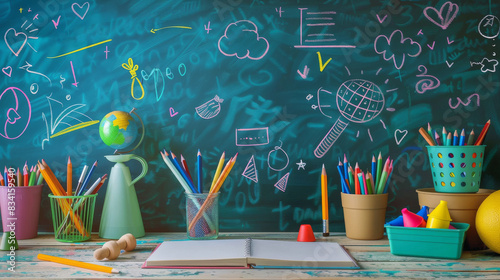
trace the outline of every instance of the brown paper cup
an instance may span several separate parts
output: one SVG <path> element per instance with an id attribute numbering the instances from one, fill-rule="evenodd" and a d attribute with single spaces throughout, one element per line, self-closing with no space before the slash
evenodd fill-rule
<path id="1" fill-rule="evenodd" d="M 341 197 L 344 214 L 344 219 L 347 237 L 352 239 L 371 240 L 381 239 L 384 235 L 384 228 L 386 209 L 387 208 L 388 194 L 358 195 L 341 193 Z"/>
<path id="2" fill-rule="evenodd" d="M 476 214 L 478 209 L 481 204 L 494 190 L 485 189 L 481 189 L 476 193 L 448 193 L 436 192 L 434 188 L 425 188 L 423 189 L 417 189 L 418 198 L 420 207 L 424 206 L 424 205 L 429 207 L 429 213 L 433 211 L 435 207 L 439 204 L 440 200 L 447 201 L 449 213 L 453 222 L 467 223 L 471 226 L 466 233 L 465 242 L 465 248 L 468 250 L 479 250 L 486 249 L 486 247 L 480 238 L 477 232 L 475 222 Z"/>

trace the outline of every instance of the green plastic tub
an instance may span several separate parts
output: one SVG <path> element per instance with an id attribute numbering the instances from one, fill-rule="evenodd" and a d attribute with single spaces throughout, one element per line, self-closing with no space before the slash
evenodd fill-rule
<path id="1" fill-rule="evenodd" d="M 420 228 L 385 225 L 389 241 L 391 253 L 395 255 L 409 256 L 426 257 L 452 259 L 458 259 L 461 257 L 465 234 L 469 227 L 468 223 L 450 223 L 457 229 L 442 229 Z"/>

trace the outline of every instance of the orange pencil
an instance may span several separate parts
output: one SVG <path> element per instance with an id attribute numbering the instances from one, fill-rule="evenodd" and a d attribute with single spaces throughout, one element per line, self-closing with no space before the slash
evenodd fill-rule
<path id="1" fill-rule="evenodd" d="M 71 161 L 70 156 L 68 156 L 67 171 L 67 194 L 68 196 L 72 196 L 72 165 Z"/>
<path id="2" fill-rule="evenodd" d="M 421 127 L 419 130 L 419 132 L 430 146 L 435 146 L 435 144 L 432 138 L 427 132 L 426 130 L 425 132 L 425 129 Z"/>
<path id="3" fill-rule="evenodd" d="M 484 126 L 477 139 L 474 145 L 481 145 L 484 139 L 486 134 L 487 134 L 490 124 L 491 123 L 489 119 Z"/>
<path id="4" fill-rule="evenodd" d="M 57 189 L 60 194 L 60 196 L 65 196 L 67 195 L 60 183 L 55 176 L 50 168 L 44 160 L 43 158 L 41 166 L 44 167 L 46 175 L 50 177 L 52 182 L 53 182 L 55 188 L 57 188 Z M 45 175 L 44 178 L 45 180 Z M 43 173 L 42 174 L 43 176 Z"/>

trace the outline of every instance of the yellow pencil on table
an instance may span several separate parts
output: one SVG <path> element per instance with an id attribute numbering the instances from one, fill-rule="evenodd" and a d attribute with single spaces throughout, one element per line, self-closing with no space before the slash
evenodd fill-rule
<path id="1" fill-rule="evenodd" d="M 321 182 L 322 206 L 323 229 L 323 236 L 329 236 L 329 228 L 328 199 L 327 180 L 327 176 L 324 163 L 322 167 Z"/>
<path id="2" fill-rule="evenodd" d="M 101 272 L 112 273 L 116 274 L 121 272 L 119 270 L 106 266 L 99 265 L 73 260 L 68 259 L 59 257 L 42 254 L 37 254 L 37 258 L 41 260 L 54 262 L 57 263 L 67 265 L 78 267 L 92 270 Z"/>

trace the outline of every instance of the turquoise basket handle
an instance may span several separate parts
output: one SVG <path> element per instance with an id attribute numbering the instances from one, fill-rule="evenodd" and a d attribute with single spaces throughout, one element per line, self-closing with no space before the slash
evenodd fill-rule
<path id="1" fill-rule="evenodd" d="M 135 184 L 138 180 L 142 179 L 146 174 L 148 170 L 148 165 L 146 160 L 141 157 L 140 157 L 136 155 L 132 155 L 131 158 L 132 159 L 134 159 L 140 162 L 142 166 L 142 170 L 141 174 L 134 179 L 130 184 L 130 186 Z"/>

